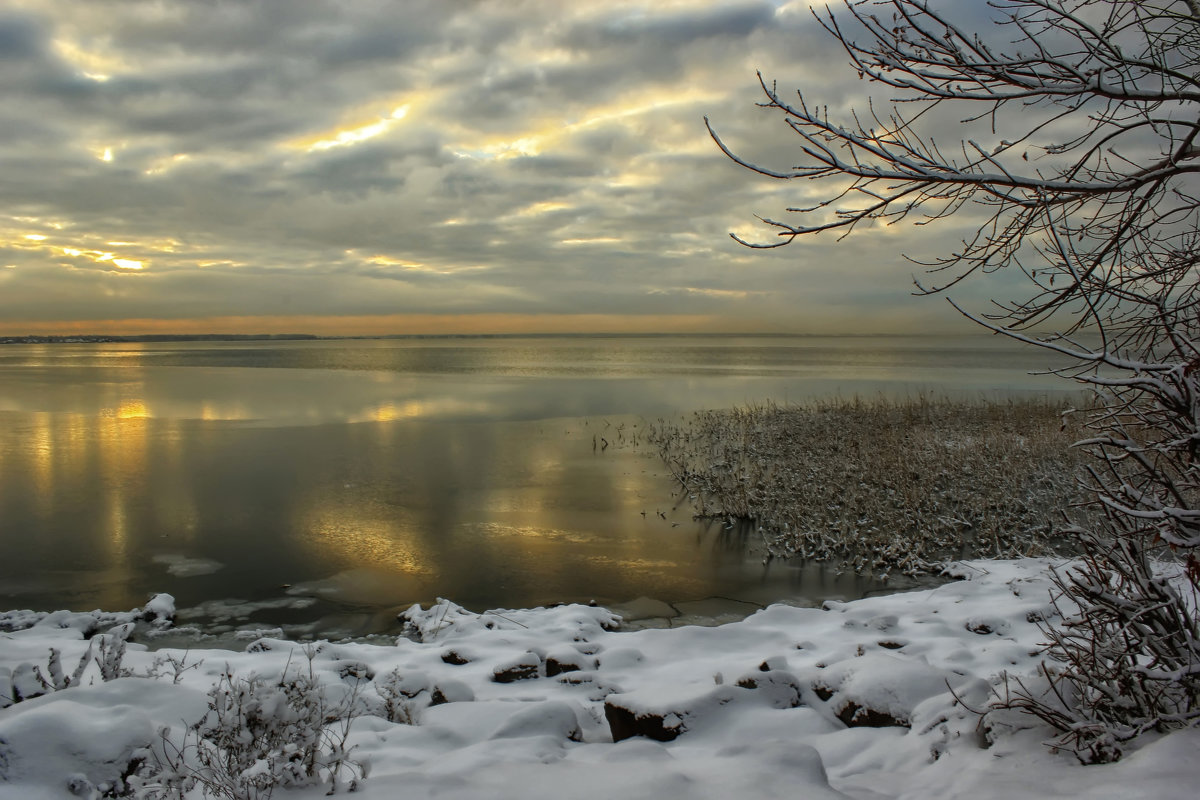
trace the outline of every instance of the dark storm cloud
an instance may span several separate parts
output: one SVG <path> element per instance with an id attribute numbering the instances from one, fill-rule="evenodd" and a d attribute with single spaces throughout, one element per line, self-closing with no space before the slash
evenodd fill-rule
<path id="1" fill-rule="evenodd" d="M 0 62 L 29 61 L 37 60 L 44 55 L 45 34 L 42 26 L 33 18 L 23 15 L 0 13 Z"/>
<path id="2" fill-rule="evenodd" d="M 724 4 L 656 14 L 648 13 L 641 9 L 633 12 L 619 13 L 616 18 L 597 24 L 593 21 L 575 27 L 567 37 L 567 41 L 584 50 L 618 43 L 637 45 L 648 43 L 656 49 L 681 47 L 703 39 L 718 38 L 742 39 L 758 29 L 769 26 L 775 19 L 775 8 L 770 2 L 732 5 Z"/>
<path id="3" fill-rule="evenodd" d="M 897 262 L 900 231 L 835 247 L 831 239 L 761 255 L 737 247 L 725 234 L 754 231 L 753 213 L 771 215 L 815 190 L 757 179 L 722 158 L 700 120 L 709 114 L 727 138 L 766 163 L 789 165 L 796 143 L 780 120 L 757 109 L 755 69 L 844 103 L 862 89 L 839 48 L 820 33 L 805 3 L 465 2 L 373 0 L 96 0 L 9 0 L 0 15 L 0 283 L 0 320 L 415 313 L 702 314 L 804 327 L 805 310 L 855 297 L 845 268 L 905 299 L 909 268 Z"/>

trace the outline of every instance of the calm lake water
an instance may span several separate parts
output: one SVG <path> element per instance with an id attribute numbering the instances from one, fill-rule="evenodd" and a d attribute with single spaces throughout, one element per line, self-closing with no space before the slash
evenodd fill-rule
<path id="1" fill-rule="evenodd" d="M 751 536 L 694 521 L 655 457 L 636 448 L 594 449 L 593 438 L 633 437 L 646 420 L 701 409 L 767 401 L 800 402 L 818 397 L 935 394 L 975 397 L 1049 393 L 1061 388 L 1055 379 L 1025 374 L 1041 357 L 992 338 L 681 337 L 475 338 L 209 343 L 7 345 L 0 354 L 0 607 L 127 610 L 159 590 L 174 594 L 184 618 L 205 626 L 274 625 L 347 634 L 391 630 L 397 609 L 443 596 L 476 610 L 589 600 L 612 604 L 650 596 L 702 615 L 729 607 L 700 602 L 715 596 L 762 604 L 785 598 L 852 597 L 879 587 L 868 581 L 778 562 L 764 565 Z"/>

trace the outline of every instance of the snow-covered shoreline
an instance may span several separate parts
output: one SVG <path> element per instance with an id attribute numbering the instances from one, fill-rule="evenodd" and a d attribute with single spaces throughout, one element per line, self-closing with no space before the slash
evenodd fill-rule
<path id="1" fill-rule="evenodd" d="M 94 795 L 140 765 L 144 773 L 165 726 L 174 742 L 209 709 L 211 688 L 226 676 L 260 675 L 273 682 L 286 671 L 308 670 L 327 696 L 352 697 L 362 711 L 349 728 L 350 759 L 371 765 L 358 791 L 363 797 L 534 798 L 833 798 L 1194 797 L 1200 730 L 1149 738 L 1115 765 L 1083 767 L 1070 754 L 1045 747 L 1053 733 L 1032 719 L 1007 712 L 982 723 L 979 716 L 1002 672 L 1032 677 L 1040 660 L 1038 618 L 1051 614 L 1047 560 L 969 561 L 955 568 L 963 580 L 930 589 L 807 608 L 776 605 L 724 626 L 622 631 L 617 617 L 605 609 L 580 606 L 473 613 L 446 601 L 405 613 L 411 634 L 392 643 L 298 643 L 265 637 L 243 650 L 150 650 L 130 642 L 121 665 L 130 675 L 106 681 L 93 661 L 77 685 L 20 701 L 0 711 L 0 798 L 50 798 Z M 53 647 L 67 673 L 98 639 L 84 636 L 132 622 L 132 618 L 62 613 L 24 619 L 29 627 L 0 634 L 0 695 L 36 694 L 33 666 L 46 676 Z M 277 797 L 323 797 L 325 785 L 281 790 Z M 169 610 L 163 597 L 143 616 L 160 620 Z"/>

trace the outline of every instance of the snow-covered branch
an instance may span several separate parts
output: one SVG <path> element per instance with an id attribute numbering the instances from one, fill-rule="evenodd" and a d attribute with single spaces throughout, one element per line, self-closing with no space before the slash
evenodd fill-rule
<path id="1" fill-rule="evenodd" d="M 972 204 L 986 213 L 956 250 L 923 262 L 938 283 L 917 283 L 918 294 L 944 293 L 975 274 L 1010 268 L 1028 279 L 1026 294 L 998 300 L 987 315 L 953 307 L 988 330 L 1054 354 L 1068 363 L 1050 370 L 1095 394 L 1086 423 L 1094 433 L 1075 445 L 1094 456 L 1084 483 L 1105 522 L 1095 530 L 1075 530 L 1083 561 L 1058 581 L 1062 595 L 1078 611 L 1047 632 L 1057 671 L 1047 671 L 1049 694 L 1036 695 L 1024 685 L 1008 702 L 1052 724 L 1085 761 L 1114 760 L 1125 743 L 1144 731 L 1200 722 L 1200 450 L 1200 65 L 1200 0 L 989 0 L 998 36 L 967 29 L 954 21 L 962 6 L 921 0 L 844 0 L 843 10 L 817 13 L 818 23 L 841 44 L 858 76 L 898 94 L 887 114 L 867 102 L 867 112 L 838 121 L 804 89 L 788 100 L 760 74 L 764 102 L 796 135 L 802 162 L 781 171 L 745 158 L 709 125 L 709 133 L 725 155 L 747 169 L 775 179 L 827 181 L 832 189 L 818 202 L 789 210 L 790 220 L 762 219 L 778 236 L 770 243 L 739 241 L 752 247 L 777 247 L 826 230 L 848 235 L 866 221 L 935 223 Z M 939 146 L 928 124 L 952 108 L 966 127 L 953 154 Z M 1162 562 L 1178 562 L 1193 597 L 1182 598 L 1161 579 Z"/>

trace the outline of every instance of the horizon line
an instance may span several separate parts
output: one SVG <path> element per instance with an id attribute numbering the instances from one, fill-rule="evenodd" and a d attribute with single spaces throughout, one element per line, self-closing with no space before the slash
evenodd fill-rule
<path id="1" fill-rule="evenodd" d="M 892 336 L 919 338 L 941 338 L 964 335 L 963 333 L 895 331 L 883 332 L 774 332 L 732 330 L 675 332 L 651 331 L 507 332 L 449 332 L 370 334 L 317 334 L 301 332 L 283 333 L 156 333 L 130 334 L 80 333 L 45 334 L 41 333 L 17 334 L 0 334 L 0 343 L 87 343 L 157 341 L 236 341 L 241 340 L 278 341 L 418 339 L 545 338 L 724 338 L 870 338 Z M 969 335 L 994 336 L 994 332 L 983 330 Z"/>

